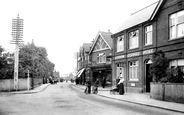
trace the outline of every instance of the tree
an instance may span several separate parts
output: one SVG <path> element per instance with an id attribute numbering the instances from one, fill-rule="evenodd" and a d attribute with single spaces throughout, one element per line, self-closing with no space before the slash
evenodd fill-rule
<path id="1" fill-rule="evenodd" d="M 166 58 L 164 53 L 160 50 L 161 51 L 155 52 L 154 53 L 152 57 L 152 62 L 153 62 L 150 67 L 150 74 L 152 75 L 154 83 L 155 82 L 166 82 L 167 80 L 167 69 L 169 65 L 168 59 Z"/>
<path id="2" fill-rule="evenodd" d="M 11 59 L 8 60 L 8 56 L 11 55 L 13 55 L 8 52 L 5 53 L 4 51 L 5 51 L 3 47 L 1 45 L 0 47 L 0 79 L 6 79 L 13 78 L 13 64 L 8 64 L 8 61 L 11 60 Z"/>
<path id="3" fill-rule="evenodd" d="M 31 74 L 36 78 L 42 78 L 51 76 L 52 73 L 54 69 L 55 65 L 51 62 L 50 61 L 47 56 L 48 56 L 46 49 L 43 47 L 39 47 L 34 44 L 35 43 L 30 44 L 28 43 L 27 45 L 23 45 L 21 49 L 20 48 L 19 57 L 19 73 L 20 77 L 28 77 L 26 76 L 25 75 L 26 71 L 29 70 L 30 70 Z"/>

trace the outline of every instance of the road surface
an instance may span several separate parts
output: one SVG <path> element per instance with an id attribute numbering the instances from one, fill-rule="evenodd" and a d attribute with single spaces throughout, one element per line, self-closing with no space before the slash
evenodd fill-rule
<path id="1" fill-rule="evenodd" d="M 74 84 L 67 82 L 62 82 L 64 83 L 59 83 L 54 85 L 50 85 L 47 89 L 41 92 L 32 94 L 6 94 L 0 95 L 0 115 L 183 115 L 180 113 L 178 113 L 161 109 L 140 105 L 124 102 L 107 98 L 103 97 L 93 94 L 85 94 L 81 89 L 77 88 Z"/>

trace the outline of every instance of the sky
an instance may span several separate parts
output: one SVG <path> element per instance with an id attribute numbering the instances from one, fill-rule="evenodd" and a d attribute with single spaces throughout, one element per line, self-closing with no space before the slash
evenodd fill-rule
<path id="1" fill-rule="evenodd" d="M 113 34 L 131 14 L 159 0 L 0 0 L 0 45 L 9 51 L 13 52 L 15 48 L 14 44 L 9 44 L 12 39 L 11 33 L 12 31 L 12 19 L 15 19 L 19 13 L 20 18 L 24 20 L 23 39 L 25 44 L 34 40 L 35 45 L 45 47 L 47 51 L 49 60 L 55 64 L 55 69 L 61 73 L 59 74 L 68 74 L 75 71 L 77 65 L 77 61 L 74 55 L 76 51 L 79 52 L 79 48 L 85 43 L 91 43 L 96 36 L 99 30 L 100 31 L 108 32 L 109 29 Z"/>

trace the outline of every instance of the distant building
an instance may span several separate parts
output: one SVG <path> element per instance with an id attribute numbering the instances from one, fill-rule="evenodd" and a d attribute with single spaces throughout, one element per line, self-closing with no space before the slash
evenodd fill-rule
<path id="1" fill-rule="evenodd" d="M 90 62 L 89 57 L 89 53 L 92 43 L 84 43 L 80 48 L 78 53 L 77 60 L 77 71 L 76 78 L 79 82 L 79 84 L 85 84 L 86 80 L 86 76 L 85 71 L 88 66 L 88 65 Z"/>

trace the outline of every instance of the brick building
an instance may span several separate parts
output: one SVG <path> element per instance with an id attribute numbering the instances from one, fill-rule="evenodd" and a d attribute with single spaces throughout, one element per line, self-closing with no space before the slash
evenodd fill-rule
<path id="1" fill-rule="evenodd" d="M 170 61 L 170 66 L 179 66 L 184 67 L 184 53 L 183 55 L 184 49 L 184 5 L 183 0 L 161 0 L 154 3 L 136 12 L 129 17 L 112 36 L 113 40 L 113 48 L 112 65 L 113 85 L 116 85 L 116 80 L 122 73 L 125 79 L 124 85 L 126 92 L 135 92 L 139 93 L 146 92 L 150 92 L 150 82 L 152 82 L 152 78 L 149 77 L 149 67 L 152 62 L 151 59 L 153 52 L 161 50 L 166 54 L 166 56 Z"/>
<path id="2" fill-rule="evenodd" d="M 88 71 L 87 74 L 89 74 L 90 78 L 92 83 L 96 81 L 97 77 L 101 82 L 99 83 L 102 83 L 104 78 L 105 82 L 106 80 L 106 84 L 111 84 L 112 76 L 111 59 L 107 57 L 111 55 L 112 55 L 112 41 L 111 34 L 113 34 L 109 31 L 110 32 L 105 32 L 99 31 L 95 39 L 89 52 L 90 59 L 90 63 L 88 67 Z"/>

